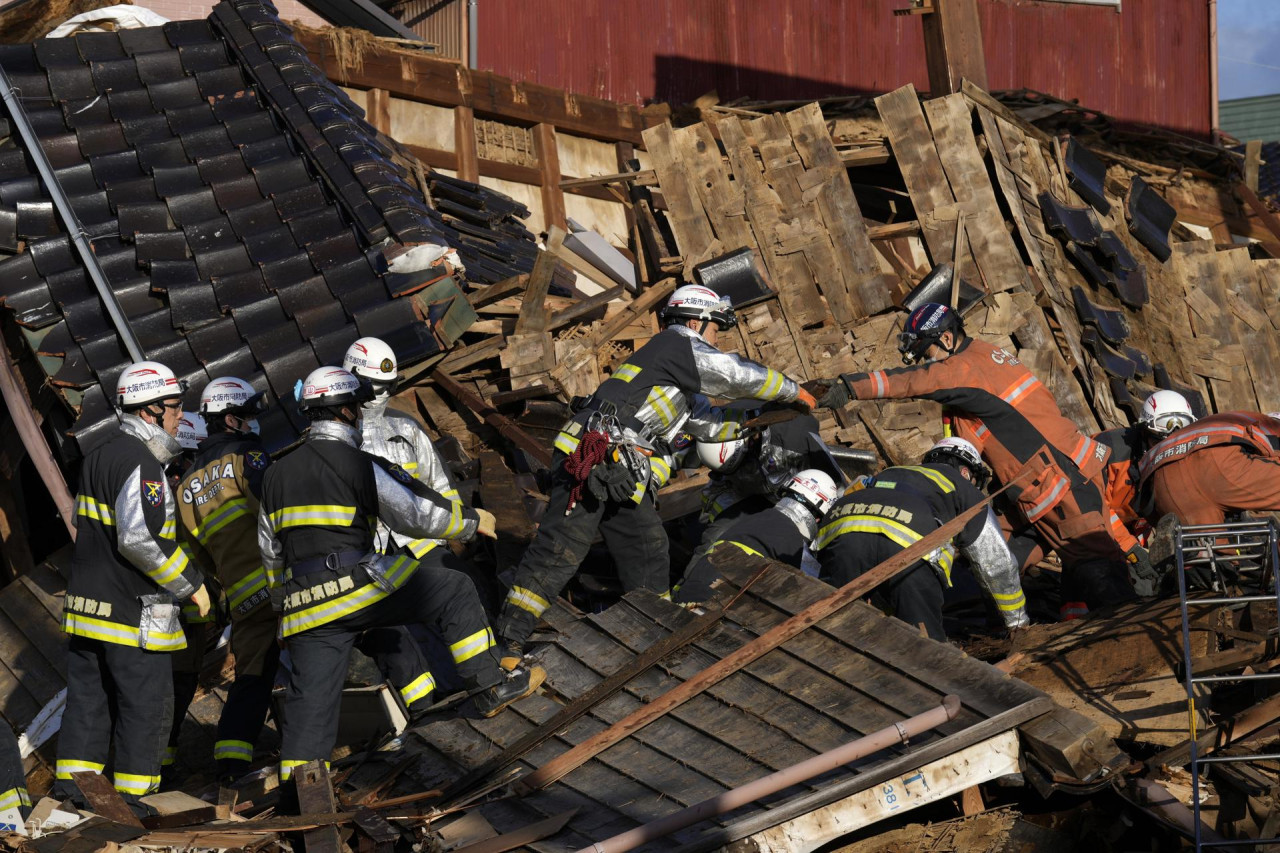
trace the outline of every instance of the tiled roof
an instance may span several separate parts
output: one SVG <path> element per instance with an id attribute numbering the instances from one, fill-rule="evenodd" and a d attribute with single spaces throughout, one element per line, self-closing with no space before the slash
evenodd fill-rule
<path id="1" fill-rule="evenodd" d="M 1266 142 L 1280 141 L 1280 94 L 1225 100 L 1219 102 L 1219 122 L 1221 129 L 1243 142 L 1256 139 Z"/>
<path id="2" fill-rule="evenodd" d="M 336 363 L 357 335 L 383 336 L 408 364 L 439 349 L 408 296 L 439 273 L 389 274 L 388 261 L 403 244 L 450 243 L 457 233 L 441 229 L 411 174 L 348 97 L 315 67 L 267 2 L 224 0 L 207 20 L 0 47 L 0 58 L 142 349 L 189 381 L 188 408 L 210 376 L 235 374 L 285 400 L 296 381 L 319 364 Z M 129 358 L 16 135 L 0 145 L 0 250 L 16 253 L 0 261 L 0 298 L 22 328 L 59 391 L 80 416 L 71 431 L 83 452 L 112 420 L 107 394 Z M 263 439 L 274 448 L 292 442 L 302 424 L 295 410 L 281 405 L 262 419 Z M 511 239 L 523 243 L 517 267 L 531 266 L 532 236 L 508 223 Z"/>

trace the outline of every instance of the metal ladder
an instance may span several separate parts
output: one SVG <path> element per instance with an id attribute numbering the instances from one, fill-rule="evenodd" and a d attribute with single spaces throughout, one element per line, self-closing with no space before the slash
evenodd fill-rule
<path id="1" fill-rule="evenodd" d="M 1191 601 L 1196 605 L 1235 605 L 1271 601 L 1277 604 L 1277 631 L 1280 632 L 1280 543 L 1280 529 L 1272 518 L 1213 525 L 1177 526 L 1174 531 L 1176 560 L 1182 624 L 1184 684 L 1188 703 L 1195 850 L 1250 846 L 1268 843 L 1280 843 L 1280 838 L 1258 839 L 1202 840 L 1200 770 L 1204 765 L 1280 759 L 1280 754 L 1214 755 L 1199 757 L 1195 691 L 1196 685 L 1280 679 L 1280 671 L 1245 675 L 1196 676 L 1192 669 L 1190 625 L 1186 569 L 1204 569 L 1211 577 L 1212 591 L 1209 597 L 1196 597 Z M 1229 595 L 1227 574 L 1235 575 L 1241 587 L 1269 591 L 1257 594 Z"/>

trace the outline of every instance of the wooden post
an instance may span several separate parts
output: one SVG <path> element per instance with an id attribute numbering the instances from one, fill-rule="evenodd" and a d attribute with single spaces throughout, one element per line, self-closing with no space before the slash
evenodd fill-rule
<path id="1" fill-rule="evenodd" d="M 936 98 L 961 91 L 962 80 L 967 79 L 984 90 L 988 88 L 985 58 L 976 0 L 933 0 L 933 10 L 922 17 L 926 55 L 931 97 Z"/>
<path id="2" fill-rule="evenodd" d="M 459 179 L 474 182 L 479 182 L 479 171 L 475 127 L 474 110 L 468 106 L 454 107 L 456 172 Z"/>
<path id="3" fill-rule="evenodd" d="M 366 109 L 367 119 L 372 126 L 381 133 L 390 135 L 391 126 L 390 115 L 390 94 L 387 90 L 379 88 L 368 89 L 367 96 Z"/>
<path id="4" fill-rule="evenodd" d="M 19 385 L 16 371 L 7 353 L 0 348 L 0 391 L 24 446 L 51 496 L 72 540 L 76 539 L 75 516 L 75 502 L 61 469 L 54 459 L 50 446 L 41 431 L 31 404 Z"/>
<path id="5" fill-rule="evenodd" d="M 1258 183 L 1262 144 L 1261 140 L 1251 140 L 1246 142 L 1244 173 L 1244 184 L 1252 191 L 1256 193 L 1258 189 Z"/>
<path id="6" fill-rule="evenodd" d="M 534 126 L 534 137 L 542 178 L 541 188 L 545 227 L 547 229 L 554 225 L 567 230 L 567 225 L 563 190 L 559 186 L 561 179 L 558 151 L 556 143 L 556 130 L 554 125 L 544 123 Z"/>
<path id="7" fill-rule="evenodd" d="M 304 814 L 329 814 L 337 812 L 336 805 L 328 771 L 323 761 L 316 760 L 299 767 L 293 772 L 300 812 Z M 306 830 L 303 834 L 303 842 L 308 853 L 340 853 L 343 847 L 336 825 L 328 825 Z"/>

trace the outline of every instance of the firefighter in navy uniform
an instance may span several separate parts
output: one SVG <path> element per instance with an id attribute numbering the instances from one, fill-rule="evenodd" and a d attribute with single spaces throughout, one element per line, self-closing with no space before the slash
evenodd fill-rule
<path id="1" fill-rule="evenodd" d="M 186 647 L 179 619 L 179 602 L 192 599 L 202 616 L 209 612 L 209 597 L 200 572 L 177 539 L 177 519 L 164 468 L 181 450 L 174 437 L 180 416 L 182 387 L 172 371 L 160 363 L 145 361 L 129 365 L 120 376 L 115 400 L 120 412 L 120 431 L 89 453 L 84 462 L 76 501 L 77 536 L 64 605 L 63 628 L 71 637 L 67 663 L 68 694 L 59 737 L 54 795 L 81 800 L 70 774 L 79 771 L 102 772 L 114 746 L 113 785 L 139 814 L 147 813 L 139 798 L 158 789 L 162 756 L 171 725 L 173 680 L 170 653 Z"/>
<path id="2" fill-rule="evenodd" d="M 818 523 L 839 495 L 838 486 L 830 475 L 818 469 L 805 469 L 790 476 L 777 503 L 756 512 L 741 515 L 724 529 L 721 535 L 709 545 L 704 554 L 694 562 L 676 589 L 674 599 L 678 603 L 685 604 L 707 602 L 713 595 L 712 585 L 720 576 L 711 560 L 711 555 L 722 548 L 735 548 L 746 553 L 782 562 L 798 569 L 806 568 L 809 544 L 817 536 Z"/>
<path id="3" fill-rule="evenodd" d="M 213 607 L 202 617 L 196 605 L 188 601 L 182 605 L 181 620 L 187 647 L 172 654 L 174 686 L 173 717 L 168 743 L 162 762 L 162 787 L 170 788 L 174 780 L 169 776 L 176 761 L 182 723 L 197 690 L 199 677 L 203 664 L 208 626 L 216 621 L 218 607 Z M 181 479 L 190 469 L 200 444 L 208 435 L 203 417 L 198 412 L 182 411 L 176 436 L 181 449 L 180 455 L 168 466 L 167 473 L 170 489 L 176 500 L 181 491 Z M 179 525 L 180 539 L 208 578 L 216 574 L 199 547 Z M 210 584 L 210 600 L 216 603 L 219 594 Z"/>
<path id="4" fill-rule="evenodd" d="M 954 433 L 976 447 L 1002 484 L 1029 470 L 1032 478 L 1009 492 L 1021 519 L 1034 527 L 1036 537 L 1059 554 L 1063 565 L 1063 605 L 1098 607 L 1134 598 L 1128 579 L 1129 563 L 1143 558 L 1137 540 L 1111 527 L 1103 492 L 1102 473 L 1108 458 L 1108 448 L 1082 433 L 1062 414 L 1048 389 L 1012 354 L 966 335 L 956 311 L 938 303 L 926 303 L 909 314 L 898 347 L 908 367 L 839 376 L 831 380 L 821 405 L 841 407 L 851 399 L 894 399 L 918 397 L 938 401 L 950 411 Z"/>
<path id="5" fill-rule="evenodd" d="M 692 412 L 693 394 L 796 404 L 807 412 L 814 403 L 812 396 L 783 374 L 715 348 L 717 332 L 737 323 L 730 303 L 708 288 L 692 285 L 676 289 L 661 312 L 665 328 L 614 370 L 612 374 L 578 410 L 556 438 L 550 501 L 536 536 L 518 565 L 496 627 L 504 646 L 503 667 L 517 666 L 535 623 L 577 571 L 599 531 L 614 556 L 625 590 L 645 588 L 667 595 L 671 579 L 668 540 L 652 494 L 672 475 L 671 443 L 683 431 L 695 439 L 722 440 L 736 434 L 740 425 L 717 411 Z"/>
<path id="6" fill-rule="evenodd" d="M 475 694 L 475 707 L 487 717 L 536 689 L 546 675 L 540 668 L 520 666 L 508 672 L 500 667 L 493 637 L 473 582 L 461 572 L 418 563 L 407 555 L 378 555 L 373 546 L 379 518 L 395 530 L 420 538 L 466 539 L 477 533 L 494 537 L 494 516 L 444 499 L 399 467 L 359 449 L 358 407 L 373 396 L 368 384 L 336 366 L 313 370 L 305 381 L 298 401 L 312 422 L 302 446 L 271 466 L 264 479 L 258 523 L 258 542 L 271 587 L 281 585 L 282 634 L 291 658 L 292 675 L 283 710 L 281 779 L 289 778 L 294 768 L 311 760 L 327 760 L 335 744 L 343 678 L 354 642 L 367 629 L 421 623 L 435 628 L 449 644 L 462 679 Z"/>
<path id="7" fill-rule="evenodd" d="M 254 746 L 263 725 L 278 662 L 277 618 L 269 603 L 267 580 L 255 538 L 262 479 L 271 459 L 257 435 L 256 415 L 262 411 L 262 394 L 241 378 L 225 376 L 210 380 L 201 393 L 201 413 L 207 425 L 207 437 L 201 444 L 189 472 L 180 482 L 177 493 L 180 518 L 185 533 L 206 570 L 215 575 L 224 592 L 231 625 L 230 646 L 236 668 L 218 724 L 214 753 L 217 778 L 224 782 L 237 778 L 249 769 Z"/>
<path id="8" fill-rule="evenodd" d="M 843 496 L 827 513 L 813 546 L 825 575 L 835 586 L 844 586 L 985 499 L 981 488 L 990 475 L 974 447 L 962 439 L 946 438 L 925 454 L 920 465 L 890 467 L 871 477 L 865 488 Z M 1018 568 L 993 513 L 989 510 L 976 516 L 951 540 L 967 558 L 977 580 L 993 600 L 1006 626 L 1012 630 L 1029 624 Z M 947 543 L 878 589 L 898 618 L 914 626 L 922 623 L 931 639 L 945 640 L 942 613 L 944 587 L 950 587 L 955 549 Z"/>

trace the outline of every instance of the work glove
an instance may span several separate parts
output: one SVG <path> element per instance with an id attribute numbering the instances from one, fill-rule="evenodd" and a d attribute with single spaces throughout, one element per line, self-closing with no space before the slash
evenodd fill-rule
<path id="1" fill-rule="evenodd" d="M 598 464 L 592 468 L 587 483 L 588 490 L 599 500 L 620 503 L 629 500 L 636 487 L 635 480 L 624 465 Z"/>
<path id="2" fill-rule="evenodd" d="M 1139 545 L 1134 545 L 1125 555 L 1129 576 L 1138 595 L 1145 598 L 1153 597 L 1158 594 L 1162 575 L 1153 565 L 1146 549 Z"/>
<path id="3" fill-rule="evenodd" d="M 842 376 L 837 376 L 830 380 L 822 380 L 827 386 L 825 392 L 818 401 L 818 406 L 822 408 L 842 408 L 854 397 L 848 385 Z"/>
<path id="4" fill-rule="evenodd" d="M 792 407 L 797 409 L 806 414 L 812 412 L 817 406 L 817 401 L 813 395 L 803 387 L 799 387 L 796 400 L 792 403 Z"/>
<path id="5" fill-rule="evenodd" d="M 479 516 L 477 528 L 477 533 L 488 538 L 496 539 L 496 518 L 493 513 L 481 508 L 476 508 L 476 512 Z"/>
<path id="6" fill-rule="evenodd" d="M 190 600 L 197 606 L 199 615 L 202 618 L 208 615 L 211 606 L 210 597 L 206 587 L 203 583 L 191 596 Z"/>

